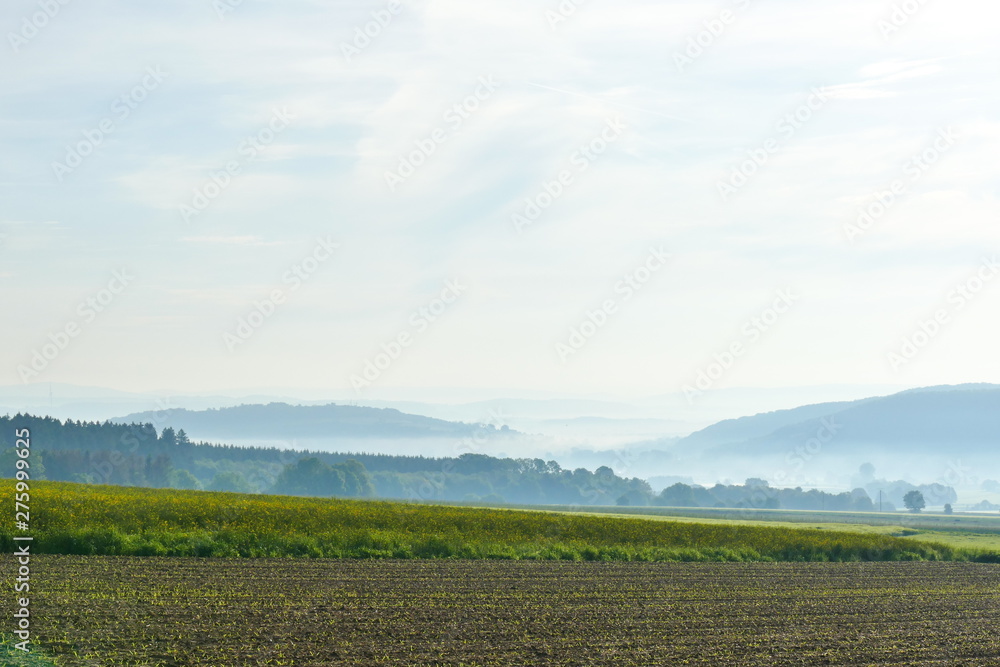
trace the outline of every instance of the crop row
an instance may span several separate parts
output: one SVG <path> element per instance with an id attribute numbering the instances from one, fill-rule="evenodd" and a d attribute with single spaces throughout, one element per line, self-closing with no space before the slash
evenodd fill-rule
<path id="1" fill-rule="evenodd" d="M 89 665 L 523 665 L 674 665 L 937 664 L 994 665 L 1000 663 L 1000 648 L 993 621 L 1000 598 L 1000 567 L 973 563 L 604 563 L 278 559 L 247 560 L 40 556 L 34 625 L 44 649 L 66 667 Z M 3 565 L 4 578 L 11 576 L 11 565 Z"/>

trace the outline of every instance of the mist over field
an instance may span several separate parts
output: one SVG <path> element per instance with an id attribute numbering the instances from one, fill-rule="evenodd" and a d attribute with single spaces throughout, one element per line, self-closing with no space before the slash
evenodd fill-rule
<path id="1" fill-rule="evenodd" d="M 1000 500 L 982 485 L 1000 476 L 994 450 L 1000 356 L 996 355 L 998 247 L 996 47 L 985 4 L 728 2 L 718 9 L 693 2 L 537 6 L 523 0 L 468 8 L 457 2 L 256 4 L 178 0 L 162 7 L 45 5 L 19 0 L 2 10 L 7 31 L 1 114 L 8 141 L 0 168 L 0 292 L 12 319 L 0 332 L 0 411 L 87 421 L 131 421 L 184 431 L 194 442 L 306 451 L 454 458 L 467 454 L 542 461 L 648 481 L 651 494 L 672 485 L 744 484 L 750 477 L 780 487 L 849 492 L 881 480 L 960 488 L 962 503 Z"/>
<path id="2" fill-rule="evenodd" d="M 861 490 L 875 502 L 892 498 L 896 507 L 907 489 L 920 488 L 933 508 L 949 503 L 963 509 L 989 509 L 1000 500 L 1000 461 L 993 443 L 1000 426 L 1000 386 L 986 384 L 929 387 L 855 399 L 821 402 L 723 419 L 707 424 L 670 418 L 684 413 L 655 408 L 664 398 L 629 401 L 582 399 L 498 399 L 465 403 L 402 401 L 347 401 L 335 403 L 260 396 L 245 398 L 189 395 L 166 400 L 148 395 L 115 393 L 93 388 L 52 385 L 52 396 L 37 395 L 35 401 L 51 400 L 50 406 L 12 405 L 7 411 L 54 415 L 71 419 L 91 418 L 182 432 L 192 441 L 287 452 L 286 463 L 316 451 L 341 458 L 348 456 L 428 457 L 428 478 L 453 476 L 451 460 L 472 456 L 553 462 L 564 470 L 606 468 L 620 478 L 642 480 L 655 495 L 676 484 L 694 487 L 739 486 L 757 479 L 775 489 L 799 488 L 837 494 Z M 756 399 L 779 404 L 788 397 L 761 391 Z M 847 387 L 815 390 L 831 396 L 850 392 Z M 128 406 L 151 405 L 156 409 L 124 413 Z M 13 390 L 3 389 L 0 395 L 13 402 Z M 734 402 L 753 392 L 733 393 Z M 513 489 L 506 500 L 520 501 Z"/>
<path id="3" fill-rule="evenodd" d="M 0 585 L 15 604 L 0 614 L 0 665 L 133 665 L 607 665 L 1000 664 L 994 621 L 1000 587 L 1000 78 L 999 4 L 982 0 L 614 0 L 101 0 L 5 0 L 0 5 L 0 414 Z"/>

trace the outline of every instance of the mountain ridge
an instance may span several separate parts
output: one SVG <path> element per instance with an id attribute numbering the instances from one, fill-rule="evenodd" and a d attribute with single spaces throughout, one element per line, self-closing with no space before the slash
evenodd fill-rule
<path id="1" fill-rule="evenodd" d="M 489 424 L 476 424 L 450 421 L 405 413 L 393 408 L 380 408 L 332 403 L 316 406 L 272 402 L 267 404 L 245 404 L 229 407 L 192 410 L 181 408 L 134 413 L 109 420 L 114 423 L 152 423 L 158 428 L 170 427 L 185 430 L 190 437 L 200 439 L 267 438 L 401 438 L 443 437 L 464 438 L 483 431 L 501 433 L 515 433 L 506 427 Z"/>
<path id="2" fill-rule="evenodd" d="M 995 448 L 1000 436 L 1000 385 L 979 384 L 923 388 L 855 401 L 821 404 L 720 422 L 680 440 L 679 446 L 698 446 L 703 454 L 717 456 L 779 453 L 808 442 L 825 428 L 831 432 L 827 444 L 829 451 L 854 453 L 865 448 L 905 446 L 911 451 L 929 452 L 956 446 L 956 452 L 984 454 L 986 448 Z"/>

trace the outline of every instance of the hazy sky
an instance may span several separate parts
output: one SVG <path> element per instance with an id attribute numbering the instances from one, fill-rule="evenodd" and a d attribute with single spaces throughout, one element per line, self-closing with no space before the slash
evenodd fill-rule
<path id="1" fill-rule="evenodd" d="M 188 0 L 151 3 L 8 0 L 0 11 L 0 293 L 5 308 L 0 383 L 65 382 L 139 390 L 277 386 L 348 389 L 373 397 L 388 387 L 480 387 L 635 395 L 726 387 L 838 384 L 928 384 L 997 380 L 1000 371 L 996 342 L 1000 295 L 999 136 L 997 4 L 983 0 L 928 2 L 778 0 L 707 2 L 425 0 L 394 2 Z"/>

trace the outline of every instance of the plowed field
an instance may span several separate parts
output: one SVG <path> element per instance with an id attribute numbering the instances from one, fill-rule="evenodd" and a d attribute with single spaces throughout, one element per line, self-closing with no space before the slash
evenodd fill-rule
<path id="1" fill-rule="evenodd" d="M 118 557 L 40 556 L 33 558 L 33 631 L 45 653 L 63 665 L 521 665 L 1000 665 L 1000 566 L 974 563 L 670 563 L 417 560 L 193 559 Z M 11 559 L 4 559 L 3 575 L 11 581 Z"/>

